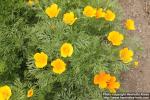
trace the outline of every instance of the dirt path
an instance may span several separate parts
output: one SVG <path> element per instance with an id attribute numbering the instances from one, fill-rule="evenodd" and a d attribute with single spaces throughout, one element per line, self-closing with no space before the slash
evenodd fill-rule
<path id="1" fill-rule="evenodd" d="M 119 0 L 119 1 L 124 9 L 125 15 L 125 19 L 128 18 L 134 19 L 136 23 L 137 30 L 136 31 L 131 33 L 131 34 L 138 35 L 140 36 L 143 43 L 144 49 L 143 56 L 141 60 L 140 61 L 140 65 L 137 69 L 133 69 L 129 72 L 128 73 L 124 73 L 122 77 L 123 77 L 122 84 L 123 88 L 131 92 L 150 92 L 150 0 Z"/>

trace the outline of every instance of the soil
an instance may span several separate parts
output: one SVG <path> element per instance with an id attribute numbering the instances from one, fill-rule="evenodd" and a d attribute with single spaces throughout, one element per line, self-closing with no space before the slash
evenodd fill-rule
<path id="1" fill-rule="evenodd" d="M 125 13 L 124 18 L 125 19 L 130 18 L 135 20 L 137 29 L 136 31 L 129 32 L 129 34 L 131 34 L 138 35 L 140 38 L 142 42 L 144 50 L 142 54 L 142 58 L 140 59 L 139 60 L 139 67 L 135 69 L 135 68 L 130 70 L 129 72 L 125 73 L 122 74 L 122 87 L 126 90 L 130 92 L 150 92 L 150 0 L 119 0 L 119 1 L 123 8 Z"/>

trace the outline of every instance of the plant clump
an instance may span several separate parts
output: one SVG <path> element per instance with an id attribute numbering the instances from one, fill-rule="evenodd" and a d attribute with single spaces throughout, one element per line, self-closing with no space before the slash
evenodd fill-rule
<path id="1" fill-rule="evenodd" d="M 135 40 L 128 36 L 127 31 L 134 31 L 136 28 L 133 20 L 129 19 L 122 25 L 122 12 L 117 0 L 50 0 L 26 0 L 28 1 L 20 0 L 13 0 L 11 4 L 8 0 L 5 1 L 1 1 L 3 4 L 8 5 L 8 9 L 4 6 L 1 7 L 2 11 L 2 23 L 0 26 L 0 58 L 1 56 L 0 65 L 0 77 L 1 81 L 0 96 L 0 100 L 21 100 L 25 100 L 30 97 L 33 100 L 98 100 L 102 100 L 102 92 L 106 92 L 115 93 L 121 91 L 120 72 L 129 70 L 132 65 L 138 66 L 138 61 L 136 53 L 140 49 L 140 45 L 136 45 L 132 44 Z"/>

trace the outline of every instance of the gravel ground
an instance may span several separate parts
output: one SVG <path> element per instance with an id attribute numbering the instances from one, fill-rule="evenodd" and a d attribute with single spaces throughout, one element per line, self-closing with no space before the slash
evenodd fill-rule
<path id="1" fill-rule="evenodd" d="M 122 85 L 124 89 L 130 92 L 150 92 L 150 0 L 119 0 L 119 1 L 122 6 L 124 10 L 125 14 L 124 18 L 130 18 L 135 20 L 136 24 L 137 30 L 133 32 L 129 32 L 129 34 L 137 35 L 141 38 L 142 44 L 143 42 L 144 51 L 142 55 L 142 58 L 140 59 L 140 63 L 139 67 L 135 69 L 131 69 L 129 72 L 125 73 L 122 74 Z"/>

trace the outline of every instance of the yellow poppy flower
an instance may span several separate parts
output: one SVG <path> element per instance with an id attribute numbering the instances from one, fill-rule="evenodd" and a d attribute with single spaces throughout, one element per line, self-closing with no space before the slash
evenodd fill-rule
<path id="1" fill-rule="evenodd" d="M 110 79 L 110 74 L 106 74 L 105 72 L 100 72 L 99 74 L 95 75 L 94 79 L 94 83 L 95 85 L 99 85 L 99 87 L 103 89 L 106 88 L 107 88 L 107 83 Z"/>
<path id="2" fill-rule="evenodd" d="M 110 21 L 114 21 L 116 16 L 115 13 L 110 10 L 107 10 L 105 16 L 105 20 Z"/>
<path id="3" fill-rule="evenodd" d="M 46 66 L 47 64 L 48 56 L 43 52 L 39 53 L 36 53 L 34 56 L 35 64 L 37 68 L 42 68 Z"/>
<path id="4" fill-rule="evenodd" d="M 33 95 L 33 89 L 31 89 L 33 88 L 29 89 L 27 93 L 27 97 L 32 97 Z"/>
<path id="5" fill-rule="evenodd" d="M 73 46 L 69 43 L 65 43 L 61 46 L 60 50 L 62 58 L 63 57 L 71 57 L 73 53 Z"/>
<path id="6" fill-rule="evenodd" d="M 122 48 L 124 49 L 120 50 L 120 58 L 124 63 L 128 63 L 132 61 L 133 58 L 132 58 L 134 54 L 132 50 L 130 50 L 127 48 Z"/>
<path id="7" fill-rule="evenodd" d="M 110 32 L 107 38 L 110 42 L 112 42 L 113 45 L 117 46 L 121 45 L 124 38 L 123 34 L 120 33 L 115 31 L 111 31 L 113 32 Z"/>
<path id="8" fill-rule="evenodd" d="M 0 92 L 0 100 L 5 100 L 2 94 Z"/>
<path id="9" fill-rule="evenodd" d="M 91 6 L 86 6 L 84 9 L 83 14 L 87 17 L 92 17 L 96 16 L 96 9 Z"/>
<path id="10" fill-rule="evenodd" d="M 107 87 L 111 93 L 116 93 L 116 89 L 119 89 L 120 87 L 120 83 L 116 81 L 116 77 L 112 76 L 111 75 L 110 81 L 108 83 Z"/>
<path id="11" fill-rule="evenodd" d="M 53 66 L 53 72 L 59 74 L 63 73 L 66 69 L 66 65 L 64 61 L 60 59 L 57 59 L 51 62 L 51 66 Z"/>
<path id="12" fill-rule="evenodd" d="M 104 89 L 110 89 L 108 90 L 112 93 L 115 93 L 117 88 L 118 90 L 120 86 L 120 83 L 116 81 L 116 77 L 115 76 L 111 76 L 111 75 L 104 72 L 100 72 L 100 73 L 94 76 L 94 83 L 95 85 L 99 85 L 99 88 Z"/>
<path id="13" fill-rule="evenodd" d="M 9 100 L 10 96 L 12 95 L 11 88 L 9 86 L 5 85 L 6 86 L 0 87 L 0 92 L 1 96 L 0 94 L 0 100 Z"/>
<path id="14" fill-rule="evenodd" d="M 129 30 L 135 30 L 136 28 L 135 27 L 134 20 L 130 19 L 128 19 L 125 24 L 126 28 Z"/>
<path id="15" fill-rule="evenodd" d="M 63 22 L 66 24 L 71 25 L 77 20 L 77 16 L 76 19 L 73 12 L 68 12 L 70 13 L 65 13 L 63 17 Z"/>
<path id="16" fill-rule="evenodd" d="M 96 18 L 101 18 L 105 17 L 105 13 L 102 8 L 99 8 L 96 12 Z"/>
<path id="17" fill-rule="evenodd" d="M 57 17 L 61 9 L 57 7 L 59 6 L 56 4 L 52 4 L 51 6 L 46 8 L 45 12 L 50 18 Z"/>

